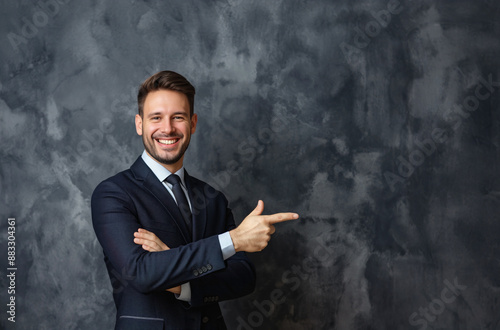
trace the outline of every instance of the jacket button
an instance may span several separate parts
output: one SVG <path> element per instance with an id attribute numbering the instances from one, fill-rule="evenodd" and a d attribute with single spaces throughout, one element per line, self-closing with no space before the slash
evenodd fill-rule
<path id="1" fill-rule="evenodd" d="M 207 323 L 209 321 L 209 317 L 205 316 L 202 318 L 202 323 Z"/>
<path id="2" fill-rule="evenodd" d="M 201 267 L 203 268 L 201 268 L 203 272 L 207 272 L 208 271 L 207 267 L 203 266 Z"/>
<path id="3" fill-rule="evenodd" d="M 198 276 L 199 274 L 198 270 L 194 270 L 193 273 L 195 276 Z"/>
<path id="4" fill-rule="evenodd" d="M 207 264 L 206 268 L 209 270 L 212 270 L 212 265 L 211 264 Z"/>

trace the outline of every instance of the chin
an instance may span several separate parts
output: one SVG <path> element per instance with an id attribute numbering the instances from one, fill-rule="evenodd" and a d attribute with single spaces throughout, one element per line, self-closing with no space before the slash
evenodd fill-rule
<path id="1" fill-rule="evenodd" d="M 156 154 L 157 157 L 152 157 L 154 158 L 158 161 L 163 164 L 170 165 L 176 164 L 181 158 L 182 157 L 178 155 L 171 157 L 164 157 L 160 155 L 162 154 Z"/>

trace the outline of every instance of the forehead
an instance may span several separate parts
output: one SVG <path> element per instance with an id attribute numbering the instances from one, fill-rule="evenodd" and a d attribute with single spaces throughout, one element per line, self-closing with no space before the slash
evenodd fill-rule
<path id="1" fill-rule="evenodd" d="M 144 111 L 147 113 L 153 111 L 184 111 L 189 113 L 189 103 L 188 99 L 186 95 L 180 92 L 169 90 L 159 90 L 150 92 L 146 97 L 144 104 Z"/>

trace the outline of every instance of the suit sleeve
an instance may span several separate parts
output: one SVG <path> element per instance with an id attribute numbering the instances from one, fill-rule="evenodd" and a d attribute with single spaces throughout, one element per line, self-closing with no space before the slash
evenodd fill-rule
<path id="1" fill-rule="evenodd" d="M 191 305 L 197 306 L 235 298 L 243 296 L 253 292 L 255 287 L 256 277 L 255 270 L 252 263 L 248 259 L 244 252 L 239 252 L 234 255 L 225 261 L 226 267 L 220 271 L 214 272 L 204 277 L 191 281 Z M 228 231 L 234 229 L 235 225 L 232 213 L 230 209 L 226 207 L 226 228 Z M 227 206 L 227 200 L 225 202 Z"/>
<path id="2" fill-rule="evenodd" d="M 149 252 L 133 242 L 133 233 L 141 227 L 133 201 L 129 194 L 117 184 L 109 180 L 100 184 L 95 190 L 92 196 L 92 217 L 94 229 L 105 254 L 115 273 L 122 285 L 132 285 L 138 292 L 146 293 L 165 290 L 187 282 L 195 283 L 199 279 L 221 271 L 236 276 L 247 276 L 242 273 L 250 271 L 254 275 L 253 267 L 246 258 L 236 257 L 233 261 L 223 260 L 217 235 L 211 236 L 195 242 L 160 252 Z M 203 268 L 203 272 L 198 271 Z"/>

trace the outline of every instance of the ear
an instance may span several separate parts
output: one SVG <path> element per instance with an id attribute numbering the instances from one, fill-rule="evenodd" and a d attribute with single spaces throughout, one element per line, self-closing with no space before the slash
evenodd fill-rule
<path id="1" fill-rule="evenodd" d="M 191 117 L 191 134 L 195 133 L 197 124 L 197 120 L 198 120 L 197 114 L 193 114 Z"/>
<path id="2" fill-rule="evenodd" d="M 142 136 L 143 132 L 142 127 L 142 117 L 138 114 L 136 114 L 135 119 L 135 121 L 136 131 L 138 135 Z"/>

